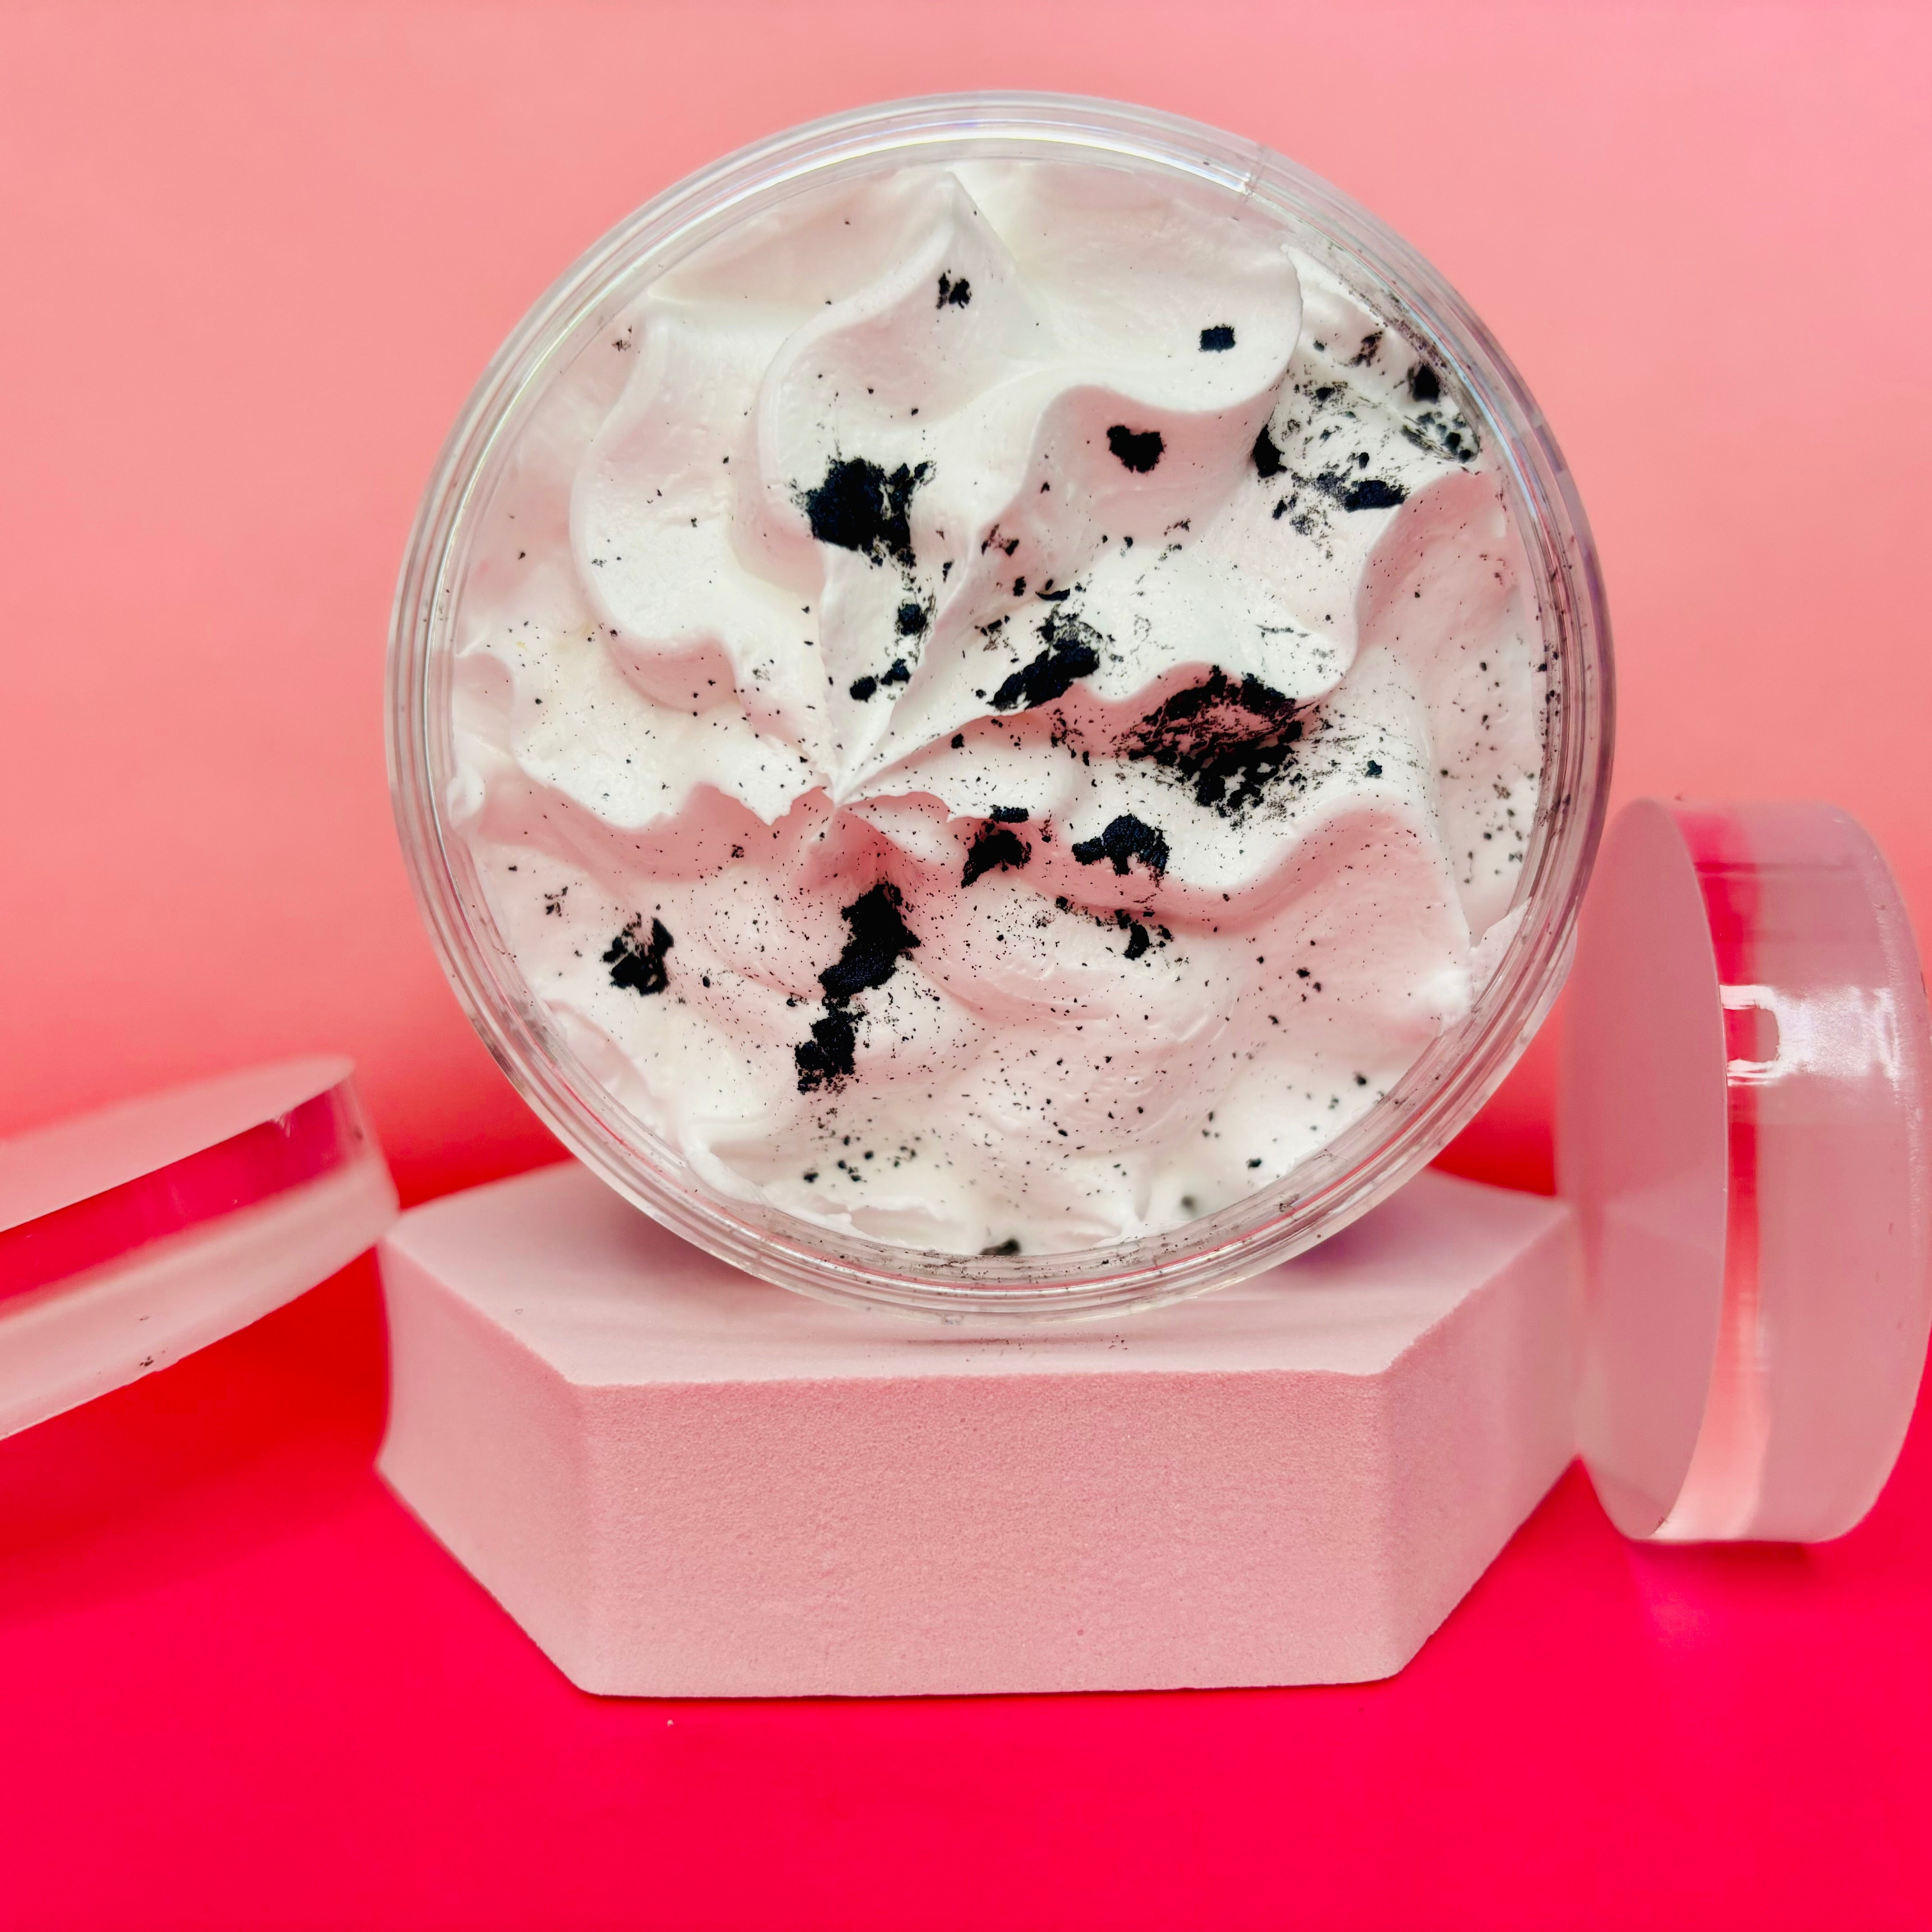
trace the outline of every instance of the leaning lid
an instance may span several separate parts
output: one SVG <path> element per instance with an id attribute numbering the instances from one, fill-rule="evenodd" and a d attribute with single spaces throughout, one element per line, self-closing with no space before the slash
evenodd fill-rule
<path id="1" fill-rule="evenodd" d="M 1644 800 L 1628 808 L 1606 836 L 1582 920 L 1570 989 L 1558 1134 L 1558 1186 L 1579 1208 L 1590 1308 L 1578 1417 L 1580 1448 L 1606 1511 L 1628 1535 L 1666 1540 L 1822 1540 L 1847 1531 L 1871 1505 L 1895 1460 L 1916 1402 L 1932 1307 L 1932 1036 L 1918 958 L 1897 888 L 1871 839 L 1843 812 L 1812 803 L 1672 806 Z"/>
<path id="2" fill-rule="evenodd" d="M 325 1279 L 374 1243 L 397 1214 L 395 1189 L 354 1091 L 350 1061 L 333 1057 L 292 1061 L 178 1088 L 0 1142 L 0 1436 L 101 1394 L 235 1330 Z"/>

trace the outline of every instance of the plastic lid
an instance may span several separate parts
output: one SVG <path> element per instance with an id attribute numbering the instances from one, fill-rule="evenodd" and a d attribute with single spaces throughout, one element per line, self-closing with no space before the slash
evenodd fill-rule
<path id="1" fill-rule="evenodd" d="M 394 1185 L 354 1091 L 350 1061 L 330 1057 L 250 1070 L 127 1103 L 0 1142 L 0 1436 L 76 1406 L 231 1333 L 328 1276 L 376 1240 L 398 1211 Z"/>
<path id="2" fill-rule="evenodd" d="M 1626 809 L 1606 836 L 1582 918 L 1570 995 L 1558 1138 L 1559 1187 L 1579 1208 L 1590 1308 L 1578 1416 L 1580 1448 L 1606 1511 L 1627 1535 L 1663 1540 L 1823 1540 L 1849 1530 L 1870 1507 L 1895 1460 L 1916 1402 L 1932 1312 L 1932 1038 L 1917 954 L 1895 885 L 1870 838 L 1844 812 L 1814 803 L 1674 806 L 1643 800 Z"/>

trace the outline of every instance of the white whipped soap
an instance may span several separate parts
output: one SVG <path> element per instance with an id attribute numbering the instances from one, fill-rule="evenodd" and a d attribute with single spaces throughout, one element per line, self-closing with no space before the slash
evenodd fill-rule
<path id="1" fill-rule="evenodd" d="M 531 418 L 482 517 L 458 615 L 452 807 L 505 942 L 577 1057 L 716 1192 L 862 1235 L 953 1253 L 1071 1252 L 1172 1228 L 1276 1183 L 1365 1112 L 1472 1000 L 1501 952 L 1537 807 L 1547 686 L 1534 585 L 1487 452 L 1427 355 L 1231 200 L 1106 166 L 1016 163 L 907 169 L 812 194 L 736 225 L 663 276 L 577 359 Z"/>

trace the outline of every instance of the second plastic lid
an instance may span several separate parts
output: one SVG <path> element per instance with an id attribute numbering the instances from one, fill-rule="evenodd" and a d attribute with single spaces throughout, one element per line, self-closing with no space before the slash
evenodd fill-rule
<path id="1" fill-rule="evenodd" d="M 250 1070 L 110 1107 L 0 1142 L 0 1437 L 90 1400 L 229 1334 L 325 1279 L 377 1240 L 397 1214 L 397 1196 L 382 1154 L 359 1106 L 347 1060 L 328 1057 Z"/>
<path id="2" fill-rule="evenodd" d="M 1843 812 L 1808 802 L 1690 807 L 1642 801 L 1627 809 L 1607 835 L 1581 925 L 1570 994 L 1558 1136 L 1559 1186 L 1578 1206 L 1591 1305 L 1578 1420 L 1580 1448 L 1608 1514 L 1628 1535 L 1676 1540 L 1742 1538 L 1817 1540 L 1843 1533 L 1870 1508 L 1896 1458 L 1914 1406 L 1932 1311 L 1932 1041 L 1918 962 L 1897 889 L 1870 838 Z"/>

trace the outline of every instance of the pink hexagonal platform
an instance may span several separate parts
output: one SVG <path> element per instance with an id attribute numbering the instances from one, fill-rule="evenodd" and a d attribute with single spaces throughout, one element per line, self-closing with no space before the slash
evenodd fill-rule
<path id="1" fill-rule="evenodd" d="M 404 1216 L 381 1246 L 394 1350 L 392 1412 L 380 1467 L 400 1496 L 578 1685 L 602 1694 L 709 1696 L 986 1693 L 1352 1682 L 1396 1672 L 1438 1626 L 1569 1462 L 1580 1324 L 1570 1210 L 1552 1201 L 1428 1174 L 1316 1252 L 1234 1288 L 1118 1323 L 998 1331 L 941 1328 L 818 1304 L 736 1272 L 659 1228 L 572 1162 L 430 1204 Z"/>

